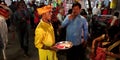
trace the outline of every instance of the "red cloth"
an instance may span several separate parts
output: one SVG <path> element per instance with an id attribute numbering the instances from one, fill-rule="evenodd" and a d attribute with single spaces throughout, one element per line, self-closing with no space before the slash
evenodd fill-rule
<path id="1" fill-rule="evenodd" d="M 102 15 L 107 15 L 108 14 L 108 10 L 103 10 Z"/>
<path id="2" fill-rule="evenodd" d="M 0 8 L 0 15 L 5 16 L 3 17 L 8 18 L 9 16 L 9 11 L 3 8 Z"/>
<path id="3" fill-rule="evenodd" d="M 113 25 L 116 26 L 120 25 L 119 24 L 119 20 L 117 19 Z M 108 24 L 111 24 L 112 20 L 111 18 L 108 22 Z"/>
<path id="4" fill-rule="evenodd" d="M 99 47 L 97 47 L 95 60 L 106 60 L 106 55 L 104 51 L 103 52 L 103 48 Z"/>
<path id="5" fill-rule="evenodd" d="M 36 10 L 34 13 L 34 23 L 37 25 L 39 22 L 39 16 Z"/>

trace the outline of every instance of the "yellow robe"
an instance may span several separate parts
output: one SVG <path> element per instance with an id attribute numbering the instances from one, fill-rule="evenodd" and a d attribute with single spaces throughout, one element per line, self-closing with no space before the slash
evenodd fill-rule
<path id="1" fill-rule="evenodd" d="M 52 25 L 53 24 L 49 24 L 45 22 L 44 23 L 41 19 L 41 21 L 36 28 L 35 33 L 35 42 L 34 43 L 36 48 L 38 48 L 39 53 L 38 51 L 39 55 L 39 60 L 58 60 L 56 56 L 56 52 L 52 50 L 48 50 L 42 49 L 43 45 L 48 46 L 53 46 L 53 45 L 55 42 L 54 31 Z"/>

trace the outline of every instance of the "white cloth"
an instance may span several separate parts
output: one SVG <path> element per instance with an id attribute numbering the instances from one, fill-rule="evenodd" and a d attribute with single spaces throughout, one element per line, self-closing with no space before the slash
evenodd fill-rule
<path id="1" fill-rule="evenodd" d="M 94 7 L 92 11 L 93 15 L 100 15 L 101 12 L 99 8 Z"/>
<path id="2" fill-rule="evenodd" d="M 113 19 L 110 25 L 111 26 L 115 25 L 114 24 L 117 19 L 117 17 L 115 16 L 113 16 Z"/>
<path id="3" fill-rule="evenodd" d="M 2 16 L 0 16 L 0 31 L 1 37 L 3 41 L 4 44 L 7 44 L 8 40 L 8 29 L 6 21 L 4 17 Z"/>
<path id="4" fill-rule="evenodd" d="M 63 19 L 63 17 L 59 12 L 57 15 L 58 20 L 62 23 Z"/>
<path id="5" fill-rule="evenodd" d="M 6 54 L 5 50 L 6 52 L 6 46 L 8 42 L 8 30 L 5 18 L 4 17 L 0 15 L 0 34 L 3 41 L 2 42 L 4 46 L 2 50 L 4 60 L 6 60 L 7 59 Z"/>

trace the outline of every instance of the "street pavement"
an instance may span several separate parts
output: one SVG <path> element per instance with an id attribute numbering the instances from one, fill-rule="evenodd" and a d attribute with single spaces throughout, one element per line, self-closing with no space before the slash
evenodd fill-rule
<path id="1" fill-rule="evenodd" d="M 25 56 L 22 49 L 20 47 L 19 41 L 17 35 L 15 31 L 9 31 L 8 37 L 9 41 L 7 47 L 6 53 L 7 57 L 7 60 L 38 60 L 38 55 L 37 50 L 34 45 L 34 30 L 30 30 L 30 32 L 29 36 L 30 34 L 29 39 L 29 56 Z"/>

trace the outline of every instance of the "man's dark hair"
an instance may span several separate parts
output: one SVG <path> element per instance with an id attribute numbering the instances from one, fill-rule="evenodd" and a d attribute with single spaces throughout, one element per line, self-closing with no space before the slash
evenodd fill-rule
<path id="1" fill-rule="evenodd" d="M 79 2 L 75 2 L 74 4 L 73 2 L 72 8 L 76 6 L 80 6 L 78 7 L 81 8 L 81 4 Z"/>
<path id="2" fill-rule="evenodd" d="M 87 11 L 86 13 L 85 9 L 81 9 L 83 10 L 79 13 L 82 15 L 87 15 Z"/>
<path id="3" fill-rule="evenodd" d="M 68 12 L 68 14 L 71 14 L 72 13 L 72 9 L 69 9 Z"/>
<path id="4" fill-rule="evenodd" d="M 119 17 L 119 12 L 116 12 L 115 11 L 114 16 Z"/>
<path id="5" fill-rule="evenodd" d="M 120 28 L 116 26 L 110 26 L 112 27 L 108 28 L 108 36 L 113 39 L 115 36 L 120 30 Z"/>

